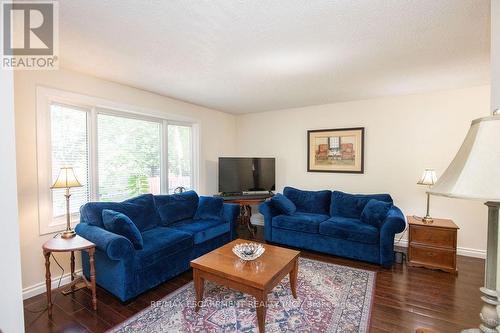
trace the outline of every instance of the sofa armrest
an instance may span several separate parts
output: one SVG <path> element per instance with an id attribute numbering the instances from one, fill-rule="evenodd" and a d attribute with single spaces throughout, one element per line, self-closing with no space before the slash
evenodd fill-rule
<path id="1" fill-rule="evenodd" d="M 230 224 L 230 227 L 231 239 L 234 239 L 236 235 L 236 230 L 235 232 L 237 220 L 240 213 L 240 206 L 237 204 L 224 203 L 223 206 L 223 219 Z"/>
<path id="2" fill-rule="evenodd" d="M 278 210 L 274 207 L 269 199 L 259 205 L 259 211 L 264 217 L 264 230 L 265 240 L 268 241 L 272 241 L 272 221 L 273 217 L 278 215 L 280 214 Z"/>
<path id="3" fill-rule="evenodd" d="M 394 257 L 394 238 L 397 233 L 403 232 L 406 228 L 406 223 L 405 218 L 403 214 L 400 209 L 395 206 L 393 206 L 389 211 L 387 216 L 380 229 L 380 264 L 385 267 L 391 267 L 393 263 Z"/>
<path id="4" fill-rule="evenodd" d="M 130 240 L 125 237 L 116 234 L 99 227 L 85 223 L 80 223 L 76 226 L 75 230 L 78 235 L 90 241 L 95 244 L 97 249 L 102 251 L 107 254 L 108 257 L 113 260 L 119 260 L 129 258 L 133 255 L 135 250 Z"/>

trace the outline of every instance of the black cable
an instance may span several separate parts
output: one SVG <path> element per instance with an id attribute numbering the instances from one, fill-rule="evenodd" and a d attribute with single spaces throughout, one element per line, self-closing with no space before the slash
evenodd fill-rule
<path id="1" fill-rule="evenodd" d="M 61 285 L 62 279 L 64 275 L 64 269 L 57 260 L 53 254 L 51 254 L 52 259 L 53 259 L 61 270 L 61 275 L 60 275 L 57 287 L 57 289 L 59 289 Z M 48 308 L 48 304 L 46 304 L 43 308 L 35 310 L 31 310 L 27 308 L 25 310 L 31 313 L 38 313 L 46 311 Z M 55 293 L 52 303 L 55 301 L 58 295 L 58 293 Z"/>
<path id="2" fill-rule="evenodd" d="M 405 228 L 402 233 L 398 240 L 395 243 L 395 245 L 398 245 L 406 233 L 406 232 L 408 228 L 408 223 L 406 223 Z M 406 254 L 403 252 L 396 251 L 396 252 L 401 253 L 402 257 L 402 262 L 405 262 L 406 260 Z"/>

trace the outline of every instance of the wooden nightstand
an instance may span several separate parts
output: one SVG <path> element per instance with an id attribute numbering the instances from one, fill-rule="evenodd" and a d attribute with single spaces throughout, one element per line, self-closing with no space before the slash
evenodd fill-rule
<path id="1" fill-rule="evenodd" d="M 420 220 L 412 216 L 407 216 L 409 227 L 408 264 L 410 266 L 424 267 L 434 269 L 439 269 L 448 272 L 457 273 L 456 257 L 457 243 L 457 231 L 459 228 L 452 220 L 446 219 L 434 219 L 434 223 L 424 223 Z"/>

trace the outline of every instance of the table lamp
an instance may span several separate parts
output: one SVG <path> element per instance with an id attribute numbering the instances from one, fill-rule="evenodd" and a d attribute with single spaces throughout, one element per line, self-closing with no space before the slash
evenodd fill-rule
<path id="1" fill-rule="evenodd" d="M 425 169 L 420 180 L 416 183 L 420 185 L 425 185 L 429 186 L 429 191 L 431 188 L 431 186 L 435 184 L 437 180 L 436 174 L 434 170 L 435 169 Z M 421 219 L 425 223 L 431 223 L 434 221 L 433 220 L 429 214 L 429 209 L 430 195 L 428 190 L 427 193 L 427 205 L 426 216 Z"/>
<path id="2" fill-rule="evenodd" d="M 487 117 L 480 118 L 473 121 L 464 142 L 453 160 L 444 173 L 430 191 L 431 194 L 449 197 L 483 201 L 488 208 L 488 223 L 487 246 L 485 273 L 485 286 L 479 289 L 484 294 L 481 298 L 484 303 L 480 315 L 481 323 L 478 329 L 471 329 L 462 331 L 467 333 L 478 332 L 497 332 L 496 328 L 500 323 L 500 319 L 495 307 L 500 304 L 496 290 L 497 278 L 498 228 L 499 216 L 500 194 L 500 114 Z"/>
<path id="3" fill-rule="evenodd" d="M 73 237 L 76 235 L 74 230 L 71 228 L 70 219 L 70 197 L 71 195 L 69 191 L 71 187 L 80 187 L 82 186 L 77 179 L 72 167 L 62 167 L 57 178 L 55 182 L 51 187 L 51 189 L 57 189 L 62 188 L 66 189 L 65 198 L 66 196 L 66 230 L 61 233 L 61 238 L 68 239 Z"/>

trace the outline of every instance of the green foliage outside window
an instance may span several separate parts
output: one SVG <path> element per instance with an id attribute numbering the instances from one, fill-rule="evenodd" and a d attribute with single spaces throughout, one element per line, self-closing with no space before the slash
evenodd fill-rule
<path id="1" fill-rule="evenodd" d="M 128 192 L 130 196 L 135 196 L 149 192 L 149 188 L 148 177 L 145 175 L 131 175 L 128 179 Z"/>

